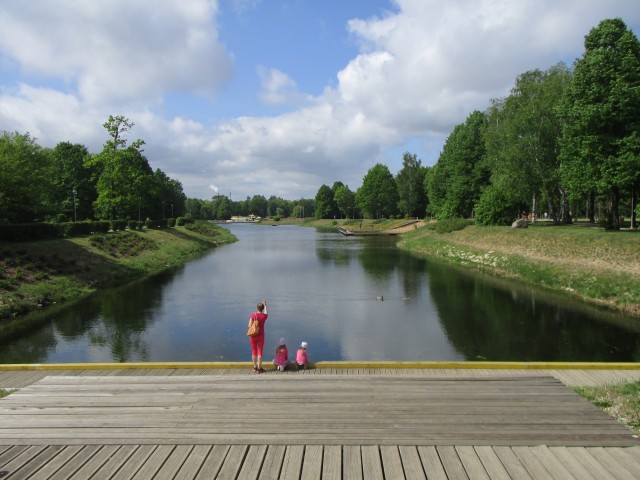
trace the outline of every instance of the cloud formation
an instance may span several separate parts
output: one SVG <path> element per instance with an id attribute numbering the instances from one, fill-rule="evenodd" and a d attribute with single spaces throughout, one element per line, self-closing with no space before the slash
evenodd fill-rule
<path id="1" fill-rule="evenodd" d="M 455 125 L 462 122 L 475 109 L 485 109 L 492 98 L 506 96 L 518 74 L 536 68 L 545 69 L 562 60 L 570 63 L 582 54 L 584 36 L 603 19 L 619 16 L 636 32 L 640 22 L 640 12 L 633 1 L 617 0 L 606 2 L 591 0 L 476 0 L 398 0 L 376 18 L 355 18 L 345 25 L 345 34 L 359 43 L 359 54 L 336 70 L 336 80 L 317 96 L 306 94 L 303 81 L 264 61 L 255 67 L 261 90 L 247 93 L 267 105 L 284 109 L 272 116 L 244 116 L 206 121 L 192 117 L 187 107 L 181 112 L 179 97 L 213 110 L 234 77 L 234 52 L 220 40 L 219 5 L 215 0 L 166 0 L 161 3 L 123 0 L 80 2 L 69 0 L 5 0 L 0 7 L 0 130 L 30 132 L 42 145 L 53 146 L 60 141 L 80 142 L 97 152 L 106 138 L 102 125 L 109 114 L 123 114 L 137 125 L 131 134 L 146 141 L 145 151 L 153 167 L 181 181 L 188 197 L 211 198 L 212 191 L 233 192 L 234 200 L 257 194 L 281 196 L 290 199 L 313 197 L 321 184 L 340 180 L 356 189 L 369 168 L 377 162 L 386 163 L 394 173 L 401 167 L 402 149 L 409 139 L 423 147 L 415 153 L 427 164 L 435 161 L 443 141 Z M 243 1 L 233 5 L 247 16 L 256 3 Z M 298 62 L 311 62 L 315 59 L 299 58 Z"/>

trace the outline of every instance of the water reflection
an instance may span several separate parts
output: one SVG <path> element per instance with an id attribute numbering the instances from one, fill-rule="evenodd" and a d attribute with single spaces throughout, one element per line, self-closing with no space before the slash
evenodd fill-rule
<path id="1" fill-rule="evenodd" d="M 259 299 L 268 297 L 270 316 L 266 330 L 266 358 L 270 360 L 280 337 L 286 337 L 291 351 L 303 340 L 309 342 L 311 360 L 521 360 L 640 361 L 640 335 L 637 321 L 587 307 L 545 294 L 518 289 L 495 280 L 416 257 L 395 248 L 393 237 L 356 238 L 308 228 L 235 225 L 230 227 L 241 241 L 220 248 L 180 269 L 134 285 L 100 295 L 65 310 L 50 313 L 50 322 L 33 334 L 0 347 L 0 363 L 248 360 L 251 354 L 245 333 L 248 316 Z"/>

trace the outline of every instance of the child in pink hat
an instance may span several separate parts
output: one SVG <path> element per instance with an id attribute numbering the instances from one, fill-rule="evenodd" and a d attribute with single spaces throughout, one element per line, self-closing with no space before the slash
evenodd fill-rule
<path id="1" fill-rule="evenodd" d="M 296 364 L 298 369 L 302 369 L 306 370 L 308 367 L 307 343 L 307 342 L 303 341 L 297 351 L 296 356 Z"/>

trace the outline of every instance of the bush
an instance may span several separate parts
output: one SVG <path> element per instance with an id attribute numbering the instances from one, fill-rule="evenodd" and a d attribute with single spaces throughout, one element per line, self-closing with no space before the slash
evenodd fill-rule
<path id="1" fill-rule="evenodd" d="M 124 231 L 127 225 L 127 221 L 125 220 L 111 220 L 110 223 L 111 229 L 114 231 Z"/>
<path id="2" fill-rule="evenodd" d="M 91 231 L 93 233 L 108 233 L 109 230 L 111 226 L 109 221 L 103 220 L 93 222 L 92 228 Z"/>
<path id="3" fill-rule="evenodd" d="M 149 229 L 157 229 L 164 228 L 167 224 L 166 220 L 158 219 L 147 219 L 145 222 L 145 227 Z"/>
<path id="4" fill-rule="evenodd" d="M 127 223 L 127 228 L 132 231 L 137 229 L 137 224 L 138 222 L 133 220 L 129 220 Z"/>
<path id="5" fill-rule="evenodd" d="M 461 218 L 452 218 L 446 219 L 439 220 L 435 223 L 428 224 L 428 228 L 434 230 L 438 233 L 452 233 L 450 232 L 461 230 L 474 223 L 472 220 Z"/>
<path id="6" fill-rule="evenodd" d="M 517 208 L 514 208 L 512 201 L 502 190 L 491 187 L 485 189 L 475 207 L 475 219 L 481 225 L 510 225 L 517 216 Z"/>
<path id="7" fill-rule="evenodd" d="M 185 224 L 185 218 L 183 217 L 177 217 L 176 220 L 176 226 L 184 226 Z"/>
<path id="8" fill-rule="evenodd" d="M 176 226 L 176 219 L 174 218 L 168 218 L 167 221 L 167 227 L 172 228 Z"/>

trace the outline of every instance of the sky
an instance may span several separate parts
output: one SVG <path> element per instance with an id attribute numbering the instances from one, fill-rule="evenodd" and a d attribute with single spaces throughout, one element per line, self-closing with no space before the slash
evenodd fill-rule
<path id="1" fill-rule="evenodd" d="M 436 162 L 448 135 L 475 110 L 485 110 L 493 99 L 507 96 L 518 75 L 535 68 L 545 70 L 561 61 L 570 65 L 583 54 L 584 37 L 605 18 L 621 17 L 637 37 L 640 32 L 640 9 L 634 0 L 331 0 L 1 0 L 0 5 L 0 131 L 28 133 L 44 148 L 66 141 L 84 145 L 93 153 L 99 153 L 108 136 L 103 126 L 109 115 L 123 115 L 135 124 L 127 139 L 144 139 L 144 152 L 151 166 L 180 181 L 188 198 L 209 199 L 221 193 L 237 201 L 254 195 L 277 196 L 288 200 L 314 198 L 320 186 L 340 181 L 356 191 L 370 167 L 382 162 L 394 175 L 401 169 L 403 152 L 414 154 L 428 167 Z"/>

